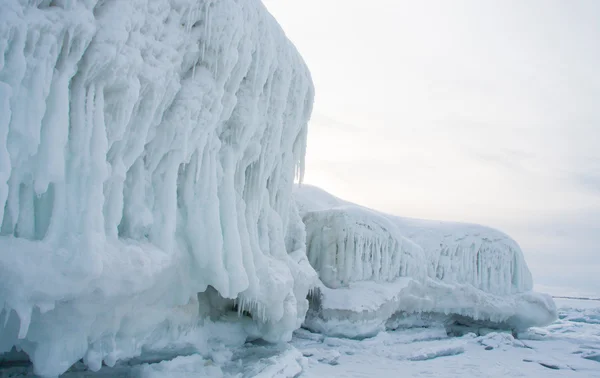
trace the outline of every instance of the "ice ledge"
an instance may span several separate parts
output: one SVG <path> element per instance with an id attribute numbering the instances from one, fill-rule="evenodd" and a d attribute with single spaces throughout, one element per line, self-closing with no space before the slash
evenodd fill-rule
<path id="1" fill-rule="evenodd" d="M 329 336 L 353 338 L 371 337 L 386 329 L 395 328 L 404 323 L 405 326 L 421 326 L 419 321 L 402 319 L 414 315 L 433 318 L 450 326 L 457 322 L 466 326 L 475 326 L 508 330 L 519 332 L 533 326 L 542 326 L 552 323 L 557 317 L 556 307 L 551 297 L 544 294 L 529 292 L 500 296 L 484 292 L 469 285 L 450 285 L 428 279 L 424 283 L 410 278 L 400 278 L 393 282 L 379 283 L 367 281 L 351 283 L 348 287 L 333 289 L 321 286 L 312 293 L 311 306 L 303 327 Z"/>

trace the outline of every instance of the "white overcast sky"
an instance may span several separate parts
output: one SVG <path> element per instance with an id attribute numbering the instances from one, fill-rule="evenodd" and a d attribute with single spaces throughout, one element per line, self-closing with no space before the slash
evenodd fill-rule
<path id="1" fill-rule="evenodd" d="M 402 216 L 481 223 L 503 230 L 515 238 L 522 247 L 539 288 L 552 291 L 600 294 L 600 0 L 463 1 L 341 0 L 263 0 L 303 56 L 312 72 L 317 94 L 309 134 L 306 182 L 323 188 L 344 199 Z"/>

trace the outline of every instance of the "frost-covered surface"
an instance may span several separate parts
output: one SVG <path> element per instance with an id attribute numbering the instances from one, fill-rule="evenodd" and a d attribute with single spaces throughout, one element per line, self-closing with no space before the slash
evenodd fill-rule
<path id="1" fill-rule="evenodd" d="M 517 338 L 509 333 L 488 330 L 478 336 L 470 332 L 460 337 L 449 337 L 445 328 L 439 323 L 434 322 L 425 327 L 383 332 L 372 338 L 357 340 L 343 339 L 314 334 L 304 330 L 298 331 L 293 343 L 308 359 L 308 363 L 301 377 L 397 377 L 400 371 L 403 376 L 418 377 L 498 377 L 502 376 L 529 377 L 600 377 L 600 361 L 588 358 L 594 352 L 600 350 L 600 325 L 592 323 L 579 323 L 563 319 L 548 327 L 533 329 Z M 574 316 L 581 311 L 594 311 L 600 315 L 600 302 L 595 302 L 596 309 L 561 308 L 560 313 L 568 317 Z"/>
<path id="2" fill-rule="evenodd" d="M 549 296 L 532 292 L 532 280 L 521 250 L 515 242 L 503 233 L 482 226 L 417 220 L 387 215 L 343 201 L 317 188 L 304 185 L 295 189 L 295 198 L 307 229 L 307 254 L 322 283 L 313 296 L 311 309 L 305 323 L 308 328 L 331 335 L 350 337 L 363 337 L 375 334 L 389 326 L 388 321 L 395 313 L 434 313 L 461 317 L 460 322 L 477 322 L 495 327 L 520 330 L 533 326 L 550 324 L 556 317 L 556 307 Z"/>
<path id="3" fill-rule="evenodd" d="M 304 254 L 304 229 L 291 197 L 294 175 L 302 174 L 307 131 L 313 96 L 310 74 L 299 55 L 259 0 L 81 0 L 3 0 L 0 6 L 0 207 L 0 305 L 0 353 L 16 345 L 30 355 L 39 374 L 50 376 L 63 372 L 81 358 L 93 370 L 148 350 L 165 348 L 210 318 L 215 320 L 234 308 L 251 316 L 240 333 L 273 341 L 287 340 L 302 321 L 309 303 L 304 299 L 316 276 Z"/>
<path id="4" fill-rule="evenodd" d="M 233 378 L 270 377 L 284 378 L 341 377 L 377 377 L 382 378 L 403 376 L 416 377 L 455 377 L 459 378 L 500 377 L 600 377 L 600 362 L 593 357 L 600 349 L 600 324 L 593 322 L 588 323 L 579 319 L 592 319 L 600 314 L 600 302 L 586 303 L 582 301 L 559 300 L 561 318 L 546 328 L 533 328 L 515 338 L 511 333 L 481 329 L 477 330 L 480 337 L 470 332 L 458 337 L 449 336 L 444 324 L 434 317 L 422 318 L 421 326 L 406 328 L 382 332 L 375 337 L 360 340 L 331 337 L 301 329 L 295 332 L 292 342 L 286 345 L 277 345 L 262 343 L 248 343 L 241 347 L 223 348 L 206 355 L 168 356 L 152 361 L 132 361 L 128 364 L 119 363 L 113 368 L 104 368 L 96 373 L 84 370 L 83 364 L 77 364 L 64 378 L 165 377 L 193 377 L 208 376 Z M 0 369 L 0 377 L 31 377 L 31 366 Z"/>
<path id="5" fill-rule="evenodd" d="M 386 329 L 392 329 L 419 326 L 423 323 L 422 316 L 431 316 L 437 321 L 449 324 L 459 324 L 468 328 L 476 328 L 487 327 L 514 330 L 523 330 L 529 327 L 551 323 L 556 317 L 554 304 L 551 298 L 537 293 L 529 292 L 500 296 L 483 292 L 467 284 L 450 284 L 428 279 L 424 282 L 404 277 L 390 283 L 367 281 L 351 283 L 348 287 L 333 289 L 322 286 L 312 295 L 312 305 L 304 324 L 308 329 L 332 336 L 354 338 L 370 337 Z"/>

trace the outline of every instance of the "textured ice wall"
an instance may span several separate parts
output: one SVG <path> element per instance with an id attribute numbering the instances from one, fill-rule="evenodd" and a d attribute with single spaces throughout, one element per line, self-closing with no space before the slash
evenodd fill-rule
<path id="1" fill-rule="evenodd" d="M 305 214 L 304 219 L 307 229 L 307 254 L 311 264 L 319 274 L 319 278 L 327 287 L 334 288 L 346 286 L 351 282 L 368 281 L 390 282 L 399 277 L 412 277 L 423 279 L 427 273 L 427 262 L 422 248 L 401 235 L 396 226 L 385 218 L 375 213 L 359 209 L 347 207 L 320 211 L 316 211 Z"/>
<path id="2" fill-rule="evenodd" d="M 332 336 L 355 337 L 371 336 L 384 329 L 395 314 L 432 313 L 450 321 L 458 316 L 476 324 L 516 330 L 549 324 L 556 318 L 556 308 L 550 296 L 532 292 L 532 278 L 521 251 L 515 242 L 503 233 L 482 226 L 401 218 L 381 213 L 343 201 L 315 187 L 303 186 L 296 189 L 294 195 L 307 229 L 307 254 L 321 281 L 311 297 L 311 308 L 303 326 Z"/>
<path id="3" fill-rule="evenodd" d="M 449 283 L 469 284 L 476 288 L 489 293 L 501 295 L 530 291 L 533 287 L 532 276 L 526 263 L 522 251 L 516 242 L 504 233 L 487 227 L 476 225 L 445 222 L 426 221 L 396 217 L 389 217 L 401 230 L 404 235 L 422 247 L 428 256 L 429 263 L 428 268 L 429 276 L 438 280 Z"/>
<path id="4" fill-rule="evenodd" d="M 304 230 L 291 196 L 294 175 L 302 175 L 307 129 L 313 98 L 312 80 L 304 62 L 259 0 L 36 0 L 3 0 L 0 5 L 0 302 L 0 352 L 17 345 L 29 354 L 40 374 L 56 375 L 83 356 L 91 368 L 139 353 L 158 323 L 178 324 L 183 316 L 170 320 L 171 308 L 198 301 L 195 294 L 213 286 L 222 297 L 236 299 L 237 309 L 250 311 L 259 335 L 270 341 L 286 340 L 300 324 L 308 307 L 305 297 L 315 275 L 304 256 Z M 202 315 L 187 307 L 183 310 L 185 322 Z"/>
<path id="5" fill-rule="evenodd" d="M 296 189 L 295 196 L 307 228 L 307 252 L 311 263 L 319 273 L 322 283 L 331 288 L 345 286 L 350 282 L 370 280 L 377 281 L 391 281 L 398 277 L 410 277 L 421 280 L 426 277 L 448 283 L 467 284 L 486 292 L 494 294 L 506 294 L 517 293 L 531 290 L 533 285 L 531 275 L 519 246 L 511 238 L 499 231 L 477 225 L 430 221 L 397 217 L 381 213 L 343 201 L 315 187 L 303 186 Z"/>

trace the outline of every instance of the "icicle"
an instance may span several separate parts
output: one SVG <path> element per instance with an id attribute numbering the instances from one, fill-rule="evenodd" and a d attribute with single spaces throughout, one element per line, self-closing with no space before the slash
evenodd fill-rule
<path id="1" fill-rule="evenodd" d="M 206 1 L 205 5 L 206 9 L 204 13 L 204 31 L 203 36 L 205 39 L 202 43 L 202 51 L 201 55 L 203 63 L 205 60 L 205 54 L 207 46 L 208 40 L 208 21 L 209 5 L 209 1 Z"/>
<path id="2" fill-rule="evenodd" d="M 18 335 L 18 339 L 24 339 L 27 335 L 31 321 L 32 311 L 32 307 L 25 308 L 19 307 L 21 308 L 15 308 L 15 311 L 18 315 L 20 322 L 19 330 Z"/>
<path id="3" fill-rule="evenodd" d="M 10 101 L 12 89 L 6 84 L 0 81 L 0 210 L 0 230 L 3 222 L 4 209 L 9 193 L 9 188 L 8 183 L 11 171 L 10 158 L 9 153 L 6 147 L 7 143 L 9 128 L 9 124 L 11 116 Z M 2 66 L 1 61 L 3 57 L 0 60 L 0 67 Z"/>
<path id="4" fill-rule="evenodd" d="M 3 328 L 6 329 L 9 319 L 10 319 L 11 309 L 5 304 L 3 311 L 3 312 L 5 315 L 3 324 Z"/>
<path id="5" fill-rule="evenodd" d="M 212 36 L 211 29 L 210 7 L 210 1 L 207 1 L 206 23 L 206 44 L 208 44 L 210 40 L 210 42 L 212 42 L 211 40 Z"/>

